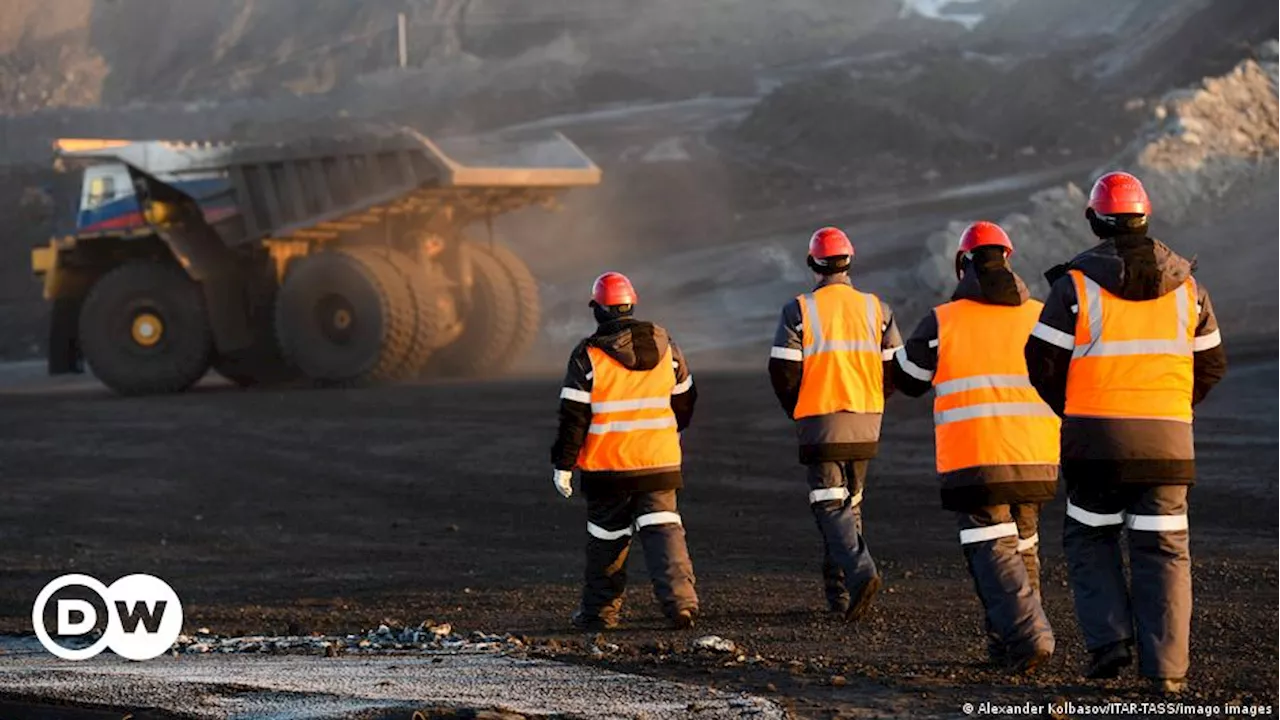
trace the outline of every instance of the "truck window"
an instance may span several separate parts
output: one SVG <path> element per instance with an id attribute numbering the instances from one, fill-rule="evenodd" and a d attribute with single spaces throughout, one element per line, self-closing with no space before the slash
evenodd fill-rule
<path id="1" fill-rule="evenodd" d="M 89 190 L 87 200 L 87 208 L 96 208 L 116 198 L 114 177 L 108 176 L 99 176 L 91 179 L 89 185 Z"/>

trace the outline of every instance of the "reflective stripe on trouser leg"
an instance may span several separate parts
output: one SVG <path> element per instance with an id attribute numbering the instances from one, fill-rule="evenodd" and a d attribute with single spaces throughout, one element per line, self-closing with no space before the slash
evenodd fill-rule
<path id="1" fill-rule="evenodd" d="M 673 525 L 682 525 L 681 519 L 678 513 L 670 511 L 656 511 L 654 512 L 648 512 L 637 516 L 634 522 L 634 527 L 638 530 L 649 526 L 675 524 Z"/>
<path id="2" fill-rule="evenodd" d="M 1123 527 L 1123 500 L 1110 491 L 1069 487 L 1067 511 L 1063 532 L 1063 544 L 1076 615 L 1088 651 L 1097 650 L 1115 642 L 1128 641 L 1133 637 L 1132 620 L 1127 581 L 1124 572 L 1120 540 Z"/>
<path id="3" fill-rule="evenodd" d="M 861 491 L 851 495 L 849 490 L 843 487 L 836 488 L 823 488 L 815 490 L 811 490 L 809 494 L 809 500 L 810 504 L 831 501 L 843 501 L 848 499 L 850 507 L 857 507 L 862 503 L 863 495 Z"/>
<path id="4" fill-rule="evenodd" d="M 635 527 L 655 596 L 666 615 L 671 618 L 678 609 L 696 609 L 698 605 L 692 562 L 687 549 L 684 527 L 676 510 L 676 490 L 662 490 L 635 493 Z"/>
<path id="5" fill-rule="evenodd" d="M 629 527 L 614 531 L 608 530 L 589 521 L 588 520 L 587 527 L 588 534 L 595 539 L 606 541 L 613 541 L 628 537 L 632 535 L 632 529 Z"/>
<path id="6" fill-rule="evenodd" d="M 810 508 L 824 540 L 833 565 L 842 571 L 844 585 L 851 590 L 856 590 L 877 574 L 875 565 L 861 532 L 860 508 L 848 502 L 810 502 Z M 852 497 L 860 495 L 868 461 L 820 462 L 807 467 L 807 479 L 811 492 L 842 488 Z M 833 577 L 829 576 L 825 579 L 830 582 Z"/>
<path id="7" fill-rule="evenodd" d="M 1018 551 L 1018 529 L 1007 504 L 977 509 L 972 514 L 957 513 L 964 556 L 984 611 L 988 635 L 1005 651 L 1020 655 L 1038 650 L 1054 652 L 1055 642 L 1051 627 L 1041 605 L 1039 596 L 1033 589 L 1024 563 Z"/>
<path id="8" fill-rule="evenodd" d="M 633 501 L 630 496 L 588 499 L 588 516 L 584 582 L 580 612 L 587 618 L 615 618 L 620 611 L 627 582 L 626 565 L 630 545 Z"/>
<path id="9" fill-rule="evenodd" d="M 1192 610 L 1192 583 L 1190 567 L 1189 534 L 1186 526 L 1187 486 L 1145 486 L 1134 490 L 1137 497 L 1128 505 L 1132 606 L 1139 652 L 1139 670 L 1145 677 L 1185 678 L 1189 665 L 1189 641 Z"/>

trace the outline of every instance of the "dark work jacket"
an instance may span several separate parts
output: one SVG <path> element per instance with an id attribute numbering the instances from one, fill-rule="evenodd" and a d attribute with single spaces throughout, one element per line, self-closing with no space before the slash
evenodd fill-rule
<path id="1" fill-rule="evenodd" d="M 987 465 L 965 468 L 939 475 L 941 501 L 944 509 L 967 512 L 994 505 L 1048 502 L 1057 492 L 1058 465 Z M 896 356 L 892 367 L 895 387 L 910 397 L 919 397 L 930 391 L 939 361 L 938 348 L 939 326 L 936 314 L 931 311 L 919 324 Z M 952 296 L 952 301 L 969 300 L 991 305 L 1020 306 L 1031 298 L 1025 284 L 1011 269 L 1004 272 L 1004 282 L 979 283 L 977 272 L 970 269 L 961 280 Z"/>
<path id="2" fill-rule="evenodd" d="M 807 465 L 829 462 L 872 459 L 877 454 L 882 414 L 842 412 L 803 418 L 796 422 L 800 464 Z M 803 374 L 802 347 L 802 314 L 798 300 L 794 299 L 784 306 L 776 331 L 768 369 L 773 389 L 784 411 L 793 418 L 798 401 Z M 894 392 L 889 366 L 892 362 L 892 354 L 901 344 L 901 337 L 891 308 L 881 300 L 882 327 L 882 357 L 889 358 L 884 363 L 883 393 L 886 400 Z M 834 283 L 852 285 L 846 272 L 822 278 L 818 288 Z"/>
<path id="3" fill-rule="evenodd" d="M 628 369 L 642 371 L 653 370 L 670 346 L 679 392 L 672 394 L 671 405 L 680 432 L 691 423 L 697 392 L 682 353 L 663 328 L 654 324 L 625 317 L 599 325 L 595 333 L 578 344 L 570 356 L 561 394 L 558 432 L 551 450 L 551 461 L 558 470 L 572 470 L 585 443 L 592 416 L 591 404 L 573 398 L 589 397 L 592 389 L 593 372 L 587 347 L 599 348 Z M 616 472 L 581 472 L 581 488 L 588 498 L 610 496 L 634 492 L 675 489 L 682 487 L 682 473 L 678 470 L 663 469 Z"/>
<path id="4" fill-rule="evenodd" d="M 1038 324 L 1025 349 L 1030 379 L 1043 399 L 1060 415 L 1064 415 L 1067 381 L 1074 343 L 1079 300 L 1068 270 L 1079 270 L 1113 295 L 1132 301 L 1152 300 L 1174 291 L 1191 276 L 1195 266 L 1159 241 L 1145 236 L 1124 236 L 1108 239 L 1045 274 L 1053 286 Z M 1193 484 L 1195 477 L 1193 426 L 1168 420 L 1064 417 L 1062 455 L 1063 471 L 1070 483 L 1106 485 L 1118 482 L 1157 484 Z M 1226 356 L 1207 289 L 1197 282 L 1197 320 L 1193 361 L 1192 404 L 1198 404 L 1226 373 Z"/>

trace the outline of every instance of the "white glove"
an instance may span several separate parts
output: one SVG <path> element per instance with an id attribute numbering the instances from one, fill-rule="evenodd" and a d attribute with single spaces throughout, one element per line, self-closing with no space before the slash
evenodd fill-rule
<path id="1" fill-rule="evenodd" d="M 572 478 L 572 472 L 558 469 L 553 469 L 553 481 L 557 490 L 563 497 L 567 498 L 571 497 L 573 493 Z"/>

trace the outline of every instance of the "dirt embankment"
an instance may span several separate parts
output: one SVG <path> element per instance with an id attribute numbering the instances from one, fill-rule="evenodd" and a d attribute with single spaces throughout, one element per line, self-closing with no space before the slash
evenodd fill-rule
<path id="1" fill-rule="evenodd" d="M 1136 125 L 1137 121 L 1123 103 L 1100 101 L 1090 83 L 1073 75 L 1072 68 L 1078 49 L 1032 57 L 980 56 L 966 49 L 924 47 L 906 55 L 833 69 L 784 85 L 767 95 L 734 132 L 735 139 L 759 150 L 762 161 L 784 172 L 824 177 L 825 182 L 869 190 L 914 182 L 927 184 L 982 175 L 999 166 L 1004 172 L 1064 162 L 1064 158 L 1104 154 L 1115 150 L 1114 128 Z"/>
<path id="2" fill-rule="evenodd" d="M 54 4 L 43 0 L 6 0 L 0 24 L 0 114 L 32 111 L 50 107 L 95 105 L 100 101 L 104 82 L 109 70 L 106 60 L 90 46 L 89 39 L 93 0 L 62 0 Z"/>
<path id="3" fill-rule="evenodd" d="M 1114 168 L 1132 172 L 1142 179 L 1153 202 L 1153 234 L 1190 239 L 1188 254 L 1201 250 L 1207 267 L 1239 252 L 1256 260 L 1245 276 L 1232 278 L 1232 284 L 1269 297 L 1273 309 L 1276 283 L 1274 271 L 1275 243 L 1273 204 L 1277 179 L 1277 61 L 1275 41 L 1268 42 L 1224 75 L 1204 79 L 1195 86 L 1170 92 L 1150 106 L 1147 122 L 1138 130 L 1134 140 L 1080 183 L 1085 187 L 1094 177 Z M 1040 272 L 1097 243 L 1082 215 L 1087 200 L 1081 186 L 1073 183 L 1032 194 L 1026 209 L 999 219 L 1018 248 L 1012 263 L 1041 298 L 1049 291 Z M 927 238 L 916 277 L 925 292 L 938 302 L 954 288 L 953 249 L 967 221 L 956 221 Z M 1236 227 L 1231 233 L 1220 233 L 1228 219 L 1256 215 L 1258 224 L 1251 228 Z M 1274 328 L 1274 318 L 1265 326 Z"/>
<path id="4" fill-rule="evenodd" d="M 713 0 L 692 6 L 679 0 L 596 0 L 588 4 L 530 3 L 517 0 L 224 0 L 202 3 L 175 3 L 168 0 L 10 0 L 0 21 L 0 114 L 24 113 L 51 107 L 108 105 L 179 100 L 223 100 L 235 97 L 323 93 L 342 90 L 362 77 L 391 70 L 398 65 L 397 14 L 406 15 L 408 66 L 448 73 L 453 66 L 509 60 L 567 38 L 592 57 L 595 94 L 623 94 L 629 100 L 637 86 L 688 85 L 686 92 L 730 68 L 807 59 L 874 32 L 886 24 L 946 29 L 946 23 L 902 20 L 897 0 L 849 3 L 832 0 L 788 0 L 784 2 Z M 136 42 L 139 27 L 146 27 L 147 43 Z M 80 66 L 92 60 L 94 72 Z"/>
<path id="5" fill-rule="evenodd" d="M 827 63 L 821 71 L 784 80 L 726 138 L 735 150 L 759 162 L 764 179 L 751 178 L 779 192 L 865 193 L 907 185 L 951 184 L 970 178 L 1064 164 L 1084 158 L 1100 160 L 1117 154 L 1146 119 L 1145 106 L 1172 88 L 1228 71 L 1245 49 L 1275 35 L 1277 10 L 1244 0 L 1209 3 L 1204 0 L 1090 0 L 1067 4 L 1038 0 L 1019 0 L 992 11 L 972 32 L 945 39 L 917 38 L 872 52 L 873 42 L 860 45 L 861 53 Z"/>

